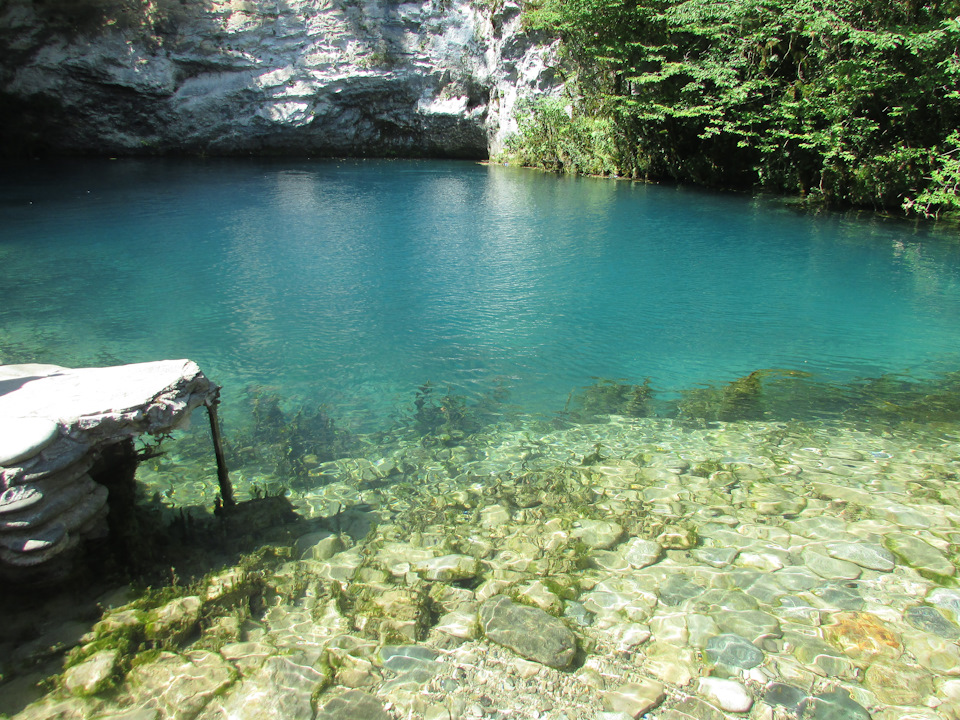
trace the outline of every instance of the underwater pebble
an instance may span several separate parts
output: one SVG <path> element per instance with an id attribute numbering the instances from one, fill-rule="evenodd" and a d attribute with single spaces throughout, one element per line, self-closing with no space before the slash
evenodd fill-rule
<path id="1" fill-rule="evenodd" d="M 617 523 L 606 521 L 583 519 L 574 524 L 571 536 L 580 540 L 589 548 L 596 550 L 607 550 L 617 543 L 623 534 L 623 528 Z"/>
<path id="2" fill-rule="evenodd" d="M 512 650 L 523 657 L 556 668 L 566 668 L 572 663 L 577 647 L 576 637 L 561 621 L 549 615 L 540 609 L 516 604 L 504 596 L 496 596 L 483 603 L 480 609 L 481 628 L 488 639 Z"/>
<path id="3" fill-rule="evenodd" d="M 592 553 L 589 557 L 590 564 L 599 569 L 614 572 L 625 571 L 631 567 L 619 552 L 599 550 Z"/>
<path id="4" fill-rule="evenodd" d="M 563 601 L 540 580 L 519 587 L 518 598 L 528 604 L 533 605 L 553 615 L 557 615 L 563 612 L 564 605 Z"/>
<path id="5" fill-rule="evenodd" d="M 501 505 L 492 505 L 481 509 L 480 525 L 484 527 L 498 527 L 507 524 L 511 521 L 511 515 L 508 509 Z"/>
<path id="6" fill-rule="evenodd" d="M 195 595 L 176 599 L 148 613 L 145 619 L 144 628 L 146 637 L 150 639 L 163 638 L 175 643 L 187 637 L 196 627 L 199 620 L 202 603 L 201 599 Z"/>
<path id="7" fill-rule="evenodd" d="M 869 666 L 864 675 L 863 683 L 866 688 L 874 692 L 880 701 L 892 705 L 912 705 L 921 704 L 933 691 L 933 683 L 930 674 L 926 671 L 911 667 L 903 663 L 896 663 L 886 660 L 878 660 Z"/>
<path id="8" fill-rule="evenodd" d="M 684 645 L 688 641 L 687 618 L 686 613 L 669 613 L 665 614 L 658 614 L 651 618 L 648 623 L 650 631 L 658 642 L 671 643 L 678 645 Z"/>
<path id="9" fill-rule="evenodd" d="M 316 713 L 315 720 L 393 720 L 393 716 L 385 710 L 383 703 L 375 697 L 361 690 L 348 690 L 348 691 L 326 702 Z"/>
<path id="10" fill-rule="evenodd" d="M 938 610 L 934 607 L 920 605 L 908 607 L 904 613 L 905 620 L 916 628 L 949 640 L 955 640 L 960 638 L 960 628 L 951 622 Z"/>
<path id="11" fill-rule="evenodd" d="M 667 581 L 662 583 L 659 589 L 659 599 L 662 604 L 669 606 L 678 606 L 688 600 L 699 597 L 703 594 L 705 588 L 684 575 L 680 574 L 675 574 L 668 577 Z"/>
<path id="12" fill-rule="evenodd" d="M 926 602 L 950 613 L 952 618 L 960 617 L 960 591 L 947 588 L 935 588 L 930 591 L 926 597 Z"/>
<path id="13" fill-rule="evenodd" d="M 859 578 L 862 572 L 861 567 L 853 563 L 835 559 L 825 554 L 807 549 L 802 552 L 802 557 L 805 567 L 824 578 L 830 580 L 853 580 Z"/>
<path id="14" fill-rule="evenodd" d="M 753 699 L 741 683 L 725 679 L 709 677 L 699 679 L 698 690 L 704 694 L 707 700 L 715 703 L 722 709 L 728 712 L 741 713 L 749 711 L 753 704 Z"/>
<path id="15" fill-rule="evenodd" d="M 666 531 L 657 536 L 656 541 L 665 549 L 675 549 L 684 550 L 692 548 L 698 543 L 698 535 L 692 530 L 685 528 L 679 528 Z"/>
<path id="16" fill-rule="evenodd" d="M 686 686 L 697 674 L 696 651 L 692 648 L 659 641 L 646 646 L 643 668 L 662 682 L 668 683 L 679 686 Z"/>
<path id="17" fill-rule="evenodd" d="M 732 563 L 739 553 L 739 549 L 735 548 L 698 548 L 691 551 L 691 555 L 700 562 L 718 568 L 724 567 Z"/>
<path id="18" fill-rule="evenodd" d="M 807 693 L 799 688 L 788 684 L 777 682 L 769 682 L 764 689 L 763 700 L 767 705 L 782 707 L 792 714 L 799 714 L 801 703 L 808 697 Z"/>
<path id="19" fill-rule="evenodd" d="M 782 569 L 784 565 L 783 559 L 776 553 L 761 551 L 755 551 L 748 548 L 742 549 L 737 557 L 737 565 L 759 570 L 766 572 L 772 572 Z"/>
<path id="20" fill-rule="evenodd" d="M 856 668 L 850 659 L 842 655 L 840 651 L 817 637 L 795 634 L 784 637 L 793 648 L 793 655 L 805 666 L 814 670 L 817 674 L 832 678 L 836 677 L 851 678 L 856 675 Z"/>
<path id="21" fill-rule="evenodd" d="M 748 669 L 759 665 L 763 660 L 764 654 L 746 639 L 734 634 L 722 634 L 710 639 L 705 646 L 705 655 L 708 661 L 717 666 L 738 669 Z"/>
<path id="22" fill-rule="evenodd" d="M 164 651 L 151 661 L 135 666 L 127 676 L 127 684 L 136 694 L 138 702 L 148 702 L 158 708 L 164 717 L 194 717 L 212 699 L 221 695 L 225 689 L 234 682 L 235 669 L 217 654 L 200 650 L 193 650 L 180 655 Z"/>
<path id="23" fill-rule="evenodd" d="M 857 661 L 868 661 L 881 657 L 895 659 L 899 657 L 902 651 L 899 634 L 889 627 L 878 617 L 870 613 L 854 612 L 841 612 L 832 616 L 830 624 L 823 626 L 823 635 L 826 640 L 839 649 L 847 656 Z"/>
<path id="24" fill-rule="evenodd" d="M 712 617 L 723 633 L 727 633 L 742 637 L 754 643 L 765 637 L 777 637 L 781 635 L 779 622 L 774 616 L 758 610 L 727 611 L 717 613 Z"/>
<path id="25" fill-rule="evenodd" d="M 207 712 L 217 713 L 217 716 L 240 720 L 313 720 L 312 700 L 314 693 L 329 680 L 320 672 L 307 664 L 299 663 L 292 656 L 273 656 L 265 660 L 260 668 L 243 683 L 236 687 L 222 699 L 217 699 L 208 706 Z"/>
<path id="26" fill-rule="evenodd" d="M 251 641 L 224 644 L 220 649 L 220 654 L 237 667 L 243 674 L 247 674 L 261 666 L 264 660 L 269 656 L 277 653 L 277 648 L 271 644 Z"/>
<path id="27" fill-rule="evenodd" d="M 886 546 L 906 564 L 914 568 L 922 575 L 935 580 L 939 578 L 953 577 L 956 573 L 956 567 L 935 548 L 917 537 L 903 533 L 891 533 L 885 537 Z"/>
<path id="28" fill-rule="evenodd" d="M 798 715 L 804 718 L 808 717 L 814 720 L 871 720 L 870 713 L 862 706 L 849 697 L 849 693 L 842 689 L 838 689 L 821 693 L 803 700 L 800 704 L 798 710 Z"/>
<path id="29" fill-rule="evenodd" d="M 641 538 L 632 538 L 626 542 L 621 550 L 623 557 L 632 567 L 638 568 L 643 568 L 653 564 L 658 561 L 663 553 L 663 549 L 660 544 L 651 540 L 644 540 Z"/>
<path id="30" fill-rule="evenodd" d="M 926 669 L 944 676 L 960 676 L 960 649 L 955 642 L 927 633 L 916 635 L 907 636 L 905 643 L 907 651 L 913 655 L 920 666 Z"/>
<path id="31" fill-rule="evenodd" d="M 411 568 L 426 580 L 446 582 L 454 582 L 473 578 L 478 574 L 480 567 L 479 562 L 476 558 L 465 555 L 451 554 L 415 563 Z"/>
<path id="32" fill-rule="evenodd" d="M 433 629 L 447 635 L 466 640 L 475 639 L 479 634 L 479 615 L 475 612 L 456 610 L 441 616 Z"/>
<path id="33" fill-rule="evenodd" d="M 691 646 L 703 650 L 707 643 L 711 637 L 721 634 L 720 628 L 716 624 L 709 616 L 693 613 L 686 616 L 686 623 L 688 635 L 688 642 Z"/>
<path id="34" fill-rule="evenodd" d="M 890 551 L 878 544 L 866 543 L 829 542 L 824 545 L 828 555 L 836 559 L 851 562 L 864 568 L 885 572 L 892 571 L 895 566 L 895 560 L 893 555 Z"/>
<path id="35" fill-rule="evenodd" d="M 633 718 L 637 718 L 662 703 L 665 698 L 664 688 L 661 684 L 653 681 L 646 680 L 644 681 L 624 684 L 604 694 L 603 698 L 604 706 L 608 711 L 624 713 Z"/>
<path id="36" fill-rule="evenodd" d="M 711 704 L 693 696 L 689 696 L 677 703 L 673 707 L 662 714 L 659 720 L 726 720 L 724 713 Z"/>

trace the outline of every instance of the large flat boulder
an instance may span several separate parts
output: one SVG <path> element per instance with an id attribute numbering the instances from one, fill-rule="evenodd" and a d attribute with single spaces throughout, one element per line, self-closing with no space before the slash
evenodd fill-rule
<path id="1" fill-rule="evenodd" d="M 105 535 L 108 492 L 87 473 L 100 453 L 109 446 L 143 434 L 164 434 L 181 425 L 196 406 L 216 400 L 220 389 L 204 376 L 194 361 L 170 360 L 112 367 L 71 369 L 52 365 L 29 364 L 0 366 L 0 570 L 11 567 L 25 568 L 41 565 L 77 546 L 81 539 Z"/>

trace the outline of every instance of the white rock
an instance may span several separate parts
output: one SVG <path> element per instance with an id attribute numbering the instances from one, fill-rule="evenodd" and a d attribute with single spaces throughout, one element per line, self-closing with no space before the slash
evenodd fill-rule
<path id="1" fill-rule="evenodd" d="M 736 681 L 711 677 L 699 679 L 699 691 L 710 701 L 716 704 L 725 711 L 730 712 L 741 713 L 749 711 L 753 704 L 753 699 L 742 684 Z"/>
<path id="2" fill-rule="evenodd" d="M 624 559 L 632 566 L 636 568 L 642 568 L 648 566 L 657 562 L 662 554 L 662 547 L 656 542 L 639 538 L 633 538 L 624 545 L 623 550 Z"/>
<path id="3" fill-rule="evenodd" d="M 34 456 L 56 438 L 59 429 L 57 422 L 46 418 L 34 417 L 8 417 L 0 419 L 0 466 L 11 466 L 21 461 Z"/>

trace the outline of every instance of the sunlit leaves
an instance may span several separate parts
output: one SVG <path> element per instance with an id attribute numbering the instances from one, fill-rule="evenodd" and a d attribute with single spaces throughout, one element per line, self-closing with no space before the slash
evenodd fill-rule
<path id="1" fill-rule="evenodd" d="M 604 160 L 593 167 L 615 166 L 615 172 L 723 185 L 761 184 L 772 189 L 813 194 L 832 204 L 856 203 L 929 212 L 956 206 L 957 150 L 948 141 L 960 121 L 960 1 L 921 5 L 908 0 L 538 0 L 527 12 L 528 23 L 561 35 L 570 62 L 578 68 L 570 93 L 568 122 L 585 123 L 589 117 L 610 121 Z"/>

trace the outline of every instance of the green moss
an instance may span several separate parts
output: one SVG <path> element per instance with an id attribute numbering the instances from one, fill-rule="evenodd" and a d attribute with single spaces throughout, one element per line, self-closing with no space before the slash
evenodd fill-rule
<path id="1" fill-rule="evenodd" d="M 132 670 L 137 667 L 152 663 L 158 660 L 162 654 L 161 649 L 151 648 L 138 653 L 130 659 L 129 665 L 129 669 Z"/>

